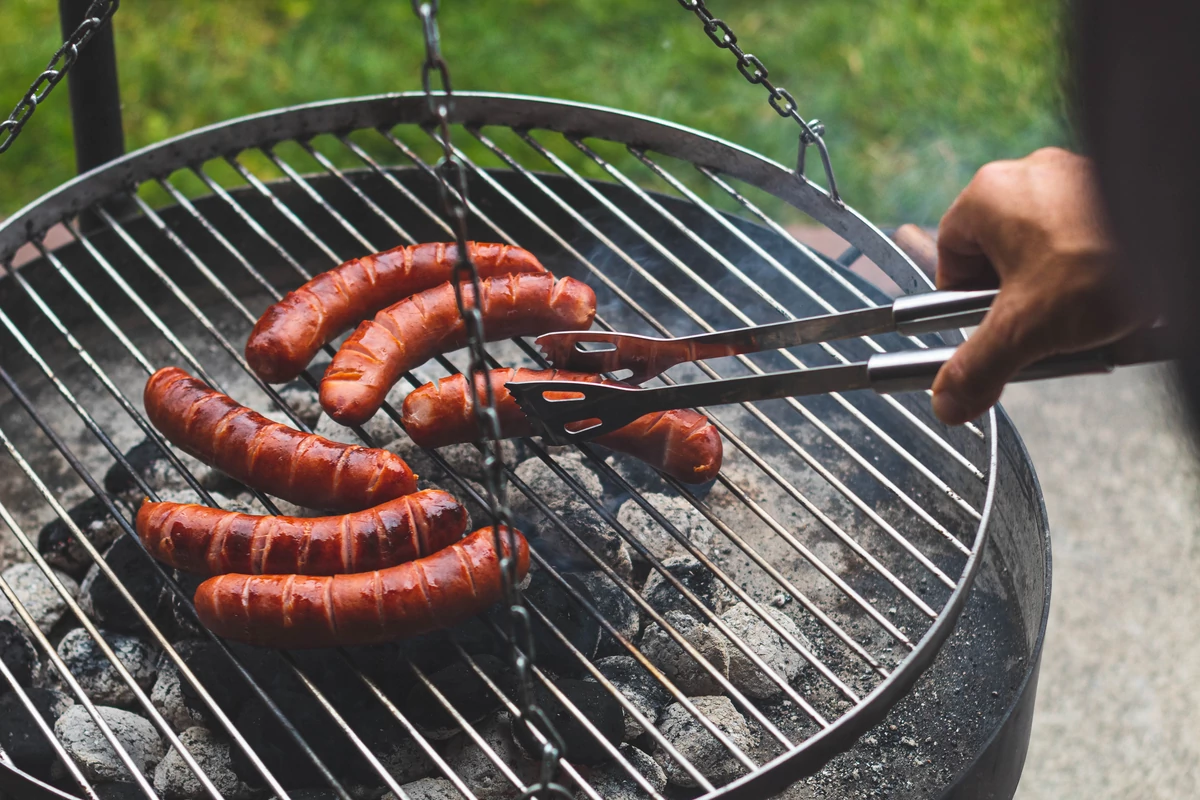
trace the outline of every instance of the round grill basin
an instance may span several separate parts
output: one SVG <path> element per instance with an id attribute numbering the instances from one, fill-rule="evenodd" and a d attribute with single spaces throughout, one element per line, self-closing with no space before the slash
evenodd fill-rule
<path id="1" fill-rule="evenodd" d="M 923 398 L 847 397 L 848 406 L 828 397 L 804 400 L 812 420 L 785 404 L 761 404 L 764 416 L 786 434 L 784 439 L 738 409 L 713 411 L 729 430 L 888 568 L 894 583 L 856 557 L 727 439 L 727 476 L 760 510 L 806 543 L 831 570 L 914 644 L 937 626 L 896 587 L 899 582 L 935 610 L 948 632 L 958 596 L 913 558 L 898 536 L 954 580 L 969 567 L 965 554 L 990 536 L 973 590 L 957 627 L 927 672 L 883 720 L 851 745 L 888 703 L 852 705 L 812 667 L 792 687 L 827 722 L 846 722 L 819 736 L 820 723 L 788 699 L 753 704 L 780 735 L 805 747 L 790 754 L 764 729 L 746 755 L 757 767 L 739 781 L 712 789 L 723 796 L 761 796 L 809 774 L 788 796 L 837 796 L 874 789 L 886 796 L 935 797 L 957 783 L 1011 795 L 1023 759 L 1050 580 L 1046 527 L 1036 480 L 1017 436 L 1001 413 L 983 438 L 934 426 Z M 25 286 L 6 278 L 0 308 L 121 453 L 144 436 L 32 299 L 35 294 L 121 390 L 137 404 L 146 372 L 57 268 L 62 267 L 152 366 L 185 362 L 157 326 L 160 322 L 229 394 L 262 410 L 270 403 L 213 335 L 214 330 L 239 351 L 251 324 L 229 299 L 231 295 L 255 316 L 272 298 L 228 248 L 240 253 L 269 284 L 283 290 L 299 283 L 295 265 L 313 274 L 343 259 L 403 242 L 447 239 L 435 220 L 415 212 L 413 198 L 436 208 L 432 181 L 422 169 L 338 165 L 326 174 L 300 164 L 282 179 L 166 205 L 85 215 L 79 240 L 22 269 Z M 470 191 L 480 213 L 471 232 L 478 240 L 511 239 L 537 253 L 554 273 L 577 275 L 598 288 L 601 318 L 621 330 L 653 332 L 615 293 L 606 293 L 579 264 L 586 260 L 675 334 L 694 332 L 697 315 L 717 327 L 737 326 L 718 294 L 756 321 L 778 319 L 763 298 L 703 249 L 691 230 L 789 311 L 801 316 L 824 310 L 754 253 L 746 257 L 743 234 L 825 300 L 844 309 L 867 297 L 885 300 L 865 284 L 810 256 L 779 232 L 736 217 L 725 217 L 736 231 L 715 224 L 707 208 L 677 197 L 653 195 L 658 211 L 631 187 L 601 180 L 589 191 L 567 175 L 536 175 L 501 168 L 474 175 Z M 880 672 L 903 672 L 907 650 L 821 575 L 728 486 L 721 485 L 698 497 L 737 536 L 879 661 L 874 671 L 810 615 L 793 613 L 817 659 L 859 698 L 887 689 Z M 97 480 L 113 464 L 113 453 L 85 424 L 10 329 L 4 341 L 4 370 Z M 8 402 L 0 422 L 9 440 L 64 508 L 92 494 L 16 400 Z M 801 606 L 736 546 L 721 540 L 710 553 L 717 567 L 762 607 L 778 599 L 788 613 Z M 2 472 L 3 504 L 29 534 L 57 515 L 33 481 L 10 461 Z M 853 213 L 810 208 L 905 283 L 904 263 Z M 626 490 L 672 492 L 627 459 L 616 459 L 617 472 L 630 482 L 600 503 L 611 516 Z M 160 152 L 159 172 L 261 142 L 238 137 L 234 123 L 219 150 L 182 155 L 168 143 Z M 63 197 L 23 213 L 29 239 L 62 215 L 86 210 Z M 321 132 L 356 126 L 339 107 L 325 106 Z M 530 354 L 504 342 L 491 350 L 505 364 Z M 809 366 L 833 362 L 819 347 L 795 351 Z M 12 223 L 0 232 L 0 256 L 21 242 Z M 666 253 L 676 254 L 702 281 L 684 282 Z M 654 279 L 669 285 L 683 307 L 653 293 Z M 928 465 L 955 495 L 942 491 L 913 465 Z M 769 353 L 754 361 L 767 369 L 786 368 L 785 360 Z M 853 341 L 838 351 L 861 358 L 871 350 Z M 700 148 L 694 160 L 721 167 L 719 159 Z M 895 337 L 879 339 L 887 349 L 913 345 Z M 935 431 L 937 439 L 913 430 L 914 418 Z M 812 464 L 835 476 L 846 491 L 836 489 Z M 448 482 L 444 488 L 469 497 L 467 485 Z M 722 375 L 737 374 L 738 364 L 715 364 Z M 932 530 L 913 506 L 945 526 Z M 894 536 L 873 523 L 873 515 L 890 523 Z M 982 513 L 986 530 L 964 508 Z M 953 460 L 940 441 L 962 454 Z M 696 793 L 672 787 L 669 796 Z"/>

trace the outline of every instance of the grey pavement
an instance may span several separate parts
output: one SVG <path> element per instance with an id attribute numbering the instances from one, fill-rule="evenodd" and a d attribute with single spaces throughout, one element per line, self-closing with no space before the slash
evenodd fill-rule
<path id="1" fill-rule="evenodd" d="M 1051 524 L 1054 564 L 1053 597 L 1029 755 L 1017 799 L 1022 800 L 1133 800 L 1200 798 L 1200 467 L 1175 408 L 1162 367 L 1142 367 L 1114 374 L 1009 387 L 1002 401 L 1029 447 L 1045 494 Z"/>

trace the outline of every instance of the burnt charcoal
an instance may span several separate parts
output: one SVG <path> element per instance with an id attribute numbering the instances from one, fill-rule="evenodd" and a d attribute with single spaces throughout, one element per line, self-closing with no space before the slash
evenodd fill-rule
<path id="1" fill-rule="evenodd" d="M 182 688 L 183 679 L 173 660 L 164 652 L 159 661 L 157 678 L 150 694 L 152 704 L 177 733 L 196 726 L 207 726 L 210 720 L 209 715 L 189 708 L 185 701 Z M 171 645 L 186 663 L 187 656 L 206 643 L 198 640 L 184 640 Z"/>
<path id="2" fill-rule="evenodd" d="M 440 777 L 424 778 L 401 786 L 405 796 L 410 800 L 461 800 L 463 796 L 451 781 Z M 388 792 L 379 800 L 398 800 L 397 795 L 392 792 Z"/>
<path id="3" fill-rule="evenodd" d="M 667 707 L 657 724 L 663 738 L 715 785 L 722 785 L 743 774 L 746 768 L 678 702 Z M 738 748 L 745 752 L 757 743 L 757 738 L 745 719 L 728 698 L 721 696 L 691 697 L 691 702 L 700 713 L 706 717 Z M 693 788 L 698 786 L 696 780 L 681 767 L 661 746 L 654 754 L 655 759 L 663 768 L 671 785 Z"/>
<path id="4" fill-rule="evenodd" d="M 595 666 L 636 709 L 651 722 L 657 719 L 659 712 L 670 701 L 670 695 L 662 684 L 656 679 L 632 656 L 612 656 L 595 661 Z M 642 734 L 645 730 L 639 721 L 623 710 L 625 725 L 625 740 L 631 740 Z M 594 680 L 590 675 L 586 680 Z"/>
<path id="5" fill-rule="evenodd" d="M 175 638 L 197 638 L 204 636 L 204 631 L 195 614 L 192 605 L 192 600 L 199 585 L 205 578 L 176 570 L 172 570 L 172 578 L 181 591 L 182 596 L 165 586 L 163 596 L 164 612 L 163 616 L 173 626 Z"/>
<path id="6" fill-rule="evenodd" d="M 406 646 L 409 642 L 392 642 L 376 645 L 349 647 L 345 649 L 352 662 L 368 677 L 394 702 L 398 704 L 406 696 L 416 680 L 408 666 L 406 655 Z"/>
<path id="7" fill-rule="evenodd" d="M 37 673 L 39 664 L 37 652 L 32 643 L 19 626 L 7 619 L 0 619 L 0 657 L 19 685 L 26 687 L 31 686 L 34 677 Z M 11 690 L 7 680 L 0 679 L 0 696 Z"/>
<path id="8" fill-rule="evenodd" d="M 163 452 L 159 445 L 149 439 L 145 439 L 124 454 L 125 460 L 150 488 L 156 491 L 190 488 L 187 482 Z M 243 485 L 221 472 L 210 468 L 190 456 L 180 454 L 181 461 L 203 488 L 236 494 L 246 489 Z M 121 496 L 133 504 L 140 504 L 145 493 L 128 469 L 117 462 L 108 470 L 104 479 L 104 488 L 108 493 Z"/>
<path id="9" fill-rule="evenodd" d="M 99 800 L 141 800 L 145 797 L 145 793 L 138 784 L 130 782 L 110 782 L 98 784 L 93 786 Z"/>
<path id="10" fill-rule="evenodd" d="M 93 781 L 106 781 L 121 780 L 129 776 L 127 769 L 84 706 L 74 705 L 55 722 L 54 731 L 56 736 L 87 778 Z M 164 755 L 165 749 L 159 733 L 147 719 L 128 711 L 101 705 L 95 708 L 131 759 L 136 769 L 146 774 L 151 772 Z"/>
<path id="11" fill-rule="evenodd" d="M 617 700 L 598 683 L 569 679 L 556 679 L 553 684 L 614 748 L 622 742 L 625 732 L 623 711 Z M 544 684 L 539 684 L 537 691 L 539 704 L 561 736 L 566 747 L 565 758 L 573 763 L 594 765 L 608 762 L 612 757 L 608 750 Z M 540 758 L 540 746 L 526 724 L 514 721 L 513 732 L 518 742 L 531 758 Z"/>
<path id="12" fill-rule="evenodd" d="M 58 758 L 48 739 L 17 694 L 10 692 L 0 698 L 0 746 L 17 767 L 42 780 L 50 780 L 52 769 Z M 44 721 L 52 728 L 58 716 L 64 714 L 71 704 L 65 695 L 55 690 L 39 689 L 26 689 L 25 693 Z"/>
<path id="13" fill-rule="evenodd" d="M 63 617 L 67 608 L 65 600 L 38 565 L 31 563 L 20 563 L 9 567 L 0 574 L 39 629 L 48 635 Z M 6 618 L 22 626 L 21 618 L 4 595 L 0 595 L 0 618 Z M 70 598 L 78 596 L 79 586 L 75 580 L 64 573 L 53 570 Z"/>
<path id="14" fill-rule="evenodd" d="M 153 614 L 162 596 L 163 580 L 148 555 L 131 536 L 121 536 L 104 554 L 104 560 L 119 582 L 148 613 Z M 112 580 L 93 564 L 80 587 L 80 599 L 82 607 L 92 618 L 107 628 L 130 633 L 143 633 L 145 628 L 136 612 L 121 594 Z"/>
<path id="15" fill-rule="evenodd" d="M 501 701 L 469 665 L 462 661 L 457 661 L 449 666 L 427 676 L 431 682 L 466 720 L 473 724 L 483 719 L 500 707 Z M 450 738 L 460 730 L 453 717 L 422 682 L 412 688 L 401 707 L 405 715 L 430 739 L 441 740 Z M 509 681 L 509 671 L 505 664 L 495 657 L 480 654 L 474 660 L 481 670 L 507 694 Z"/>
<path id="16" fill-rule="evenodd" d="M 61 518 L 56 517 L 40 529 L 38 537 L 38 550 L 50 564 L 77 579 L 81 579 L 94 562 L 89 553 Z M 68 516 L 98 550 L 102 552 L 121 536 L 123 529 L 112 515 L 101 497 L 92 496 L 68 510 Z M 128 520 L 132 515 L 129 505 L 114 496 L 112 500 Z"/>
<path id="17" fill-rule="evenodd" d="M 518 798 L 520 793 L 508 777 L 497 769 L 492 759 L 464 732 L 445 745 L 444 754 L 447 764 L 479 800 L 506 800 Z M 526 757 L 513 739 L 508 712 L 502 712 L 494 718 L 476 727 L 478 734 L 499 758 L 511 768 L 518 780 L 528 784 L 536 774 L 537 765 Z"/>
<path id="18" fill-rule="evenodd" d="M 514 473 L 586 547 L 614 568 L 623 568 L 621 541 L 611 527 L 575 488 L 565 482 L 541 458 L 531 458 L 521 463 Z M 533 503 L 525 493 L 514 486 L 508 494 L 516 526 L 533 539 L 539 554 L 560 569 L 583 570 L 594 568 L 594 563 L 581 547 Z M 554 462 L 582 488 L 583 495 L 605 501 L 606 493 L 599 477 L 576 452 L 568 452 L 554 458 Z"/>
<path id="19" fill-rule="evenodd" d="M 230 715 L 235 715 L 251 697 L 251 691 L 247 683 L 229 659 L 214 643 L 204 642 L 185 651 L 181 650 L 180 655 L 183 661 L 221 709 Z M 211 713 L 209 708 L 189 681 L 180 681 L 180 691 L 188 713 L 202 716 Z"/>
<path id="20" fill-rule="evenodd" d="M 236 717 L 236 726 L 267 768 L 286 789 L 324 786 L 325 782 L 313 761 L 267 707 L 257 698 L 245 704 Z M 307 744 L 335 775 L 343 774 L 354 748 L 348 738 L 336 730 L 331 718 L 310 694 L 275 691 L 271 698 Z M 231 752 L 231 767 L 239 779 L 252 786 L 264 786 L 264 779 L 240 747 L 232 747 Z"/>
<path id="21" fill-rule="evenodd" d="M 311 427 L 316 424 L 322 413 L 318 395 L 316 391 L 303 381 L 297 379 L 276 389 L 281 400 L 283 400 L 302 422 Z"/>
<path id="22" fill-rule="evenodd" d="M 112 706 L 133 707 L 137 701 L 134 691 L 103 652 L 98 644 L 84 628 L 76 628 L 63 637 L 57 648 L 58 654 L 87 694 L 95 703 Z M 100 634 L 140 688 L 149 693 L 157 677 L 157 653 L 148 645 L 134 637 L 101 629 Z"/>
<path id="23" fill-rule="evenodd" d="M 530 583 L 524 592 L 525 601 L 534 605 L 588 660 L 594 657 L 599 647 L 601 629 L 598 620 L 586 610 L 545 569 L 531 573 Z M 531 611 L 533 634 L 538 664 L 551 669 L 561 676 L 573 676 L 580 673 L 583 668 L 579 659 L 550 629 L 536 612 Z M 567 573 L 561 577 L 591 603 L 594 599 L 586 584 L 575 574 Z"/>
<path id="24" fill-rule="evenodd" d="M 637 800 L 646 796 L 640 785 L 629 775 L 624 765 L 614 762 L 595 769 L 591 773 L 588 780 L 599 796 L 607 800 Z M 621 754 L 637 772 L 641 774 L 655 791 L 661 793 L 666 789 L 667 779 L 664 770 L 650 755 L 628 743 L 623 743 L 619 748 Z M 585 796 L 581 791 L 577 796 L 581 798 Z"/>
<path id="25" fill-rule="evenodd" d="M 348 724 L 377 758 L 386 771 L 400 784 L 426 777 L 434 772 L 435 765 L 426 752 L 387 709 L 377 703 L 373 706 L 347 715 Z M 382 785 L 382 780 L 377 770 L 365 759 L 356 753 L 351 760 L 347 775 L 352 782 L 372 785 Z"/>
<path id="26" fill-rule="evenodd" d="M 668 557 L 662 561 L 663 568 L 683 585 L 702 603 L 716 613 L 720 613 L 733 602 L 734 598 L 729 589 L 716 578 L 713 572 L 708 569 L 698 560 L 689 555 Z M 690 614 L 698 614 L 695 605 L 680 592 L 657 570 L 652 570 L 642 591 L 643 596 L 660 614 L 673 609 Z"/>
<path id="27" fill-rule="evenodd" d="M 636 602 L 607 575 L 598 571 L 577 574 L 578 579 L 588 588 L 595 606 L 604 617 L 622 636 L 631 641 L 635 641 L 641 627 L 641 613 Z M 601 639 L 597 653 L 600 656 L 623 654 L 628 651 L 607 631 L 602 629 Z"/>
<path id="28" fill-rule="evenodd" d="M 641 647 L 645 656 L 687 695 L 716 695 L 724 689 L 718 679 L 668 634 L 667 630 L 652 622 L 644 630 Z M 729 654 L 727 640 L 716 628 L 699 622 L 691 616 L 679 611 L 668 611 L 664 616 L 665 621 L 680 634 L 715 671 L 724 678 L 729 678 Z"/>
<path id="29" fill-rule="evenodd" d="M 251 789 L 232 772 L 229 741 L 201 727 L 192 727 L 182 732 L 178 738 L 216 788 L 222 797 L 234 800 L 245 800 L 251 793 Z M 169 749 L 152 774 L 154 789 L 166 800 L 197 800 L 207 794 L 198 777 L 176 749 Z"/>
<path id="30" fill-rule="evenodd" d="M 784 681 L 789 683 L 797 680 L 805 661 L 770 625 L 743 603 L 737 603 L 722 613 L 722 619 L 739 639 Z M 784 693 L 784 689 L 764 672 L 740 649 L 730 642 L 729 647 L 729 677 L 734 686 L 751 698 L 768 699 Z M 780 628 L 811 651 L 812 645 L 791 618 L 772 608 L 765 607 L 764 612 L 773 618 Z"/>

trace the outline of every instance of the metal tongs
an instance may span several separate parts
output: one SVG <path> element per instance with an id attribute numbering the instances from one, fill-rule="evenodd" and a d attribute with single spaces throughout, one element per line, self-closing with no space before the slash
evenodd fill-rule
<path id="1" fill-rule="evenodd" d="M 888 393 L 929 389 L 940 367 L 954 354 L 954 346 L 876 354 L 862 362 L 652 388 L 556 380 L 506 383 L 506 387 L 542 436 L 559 443 L 586 440 L 618 429 L 648 413 L 688 407 L 725 404 L 864 389 Z M 982 321 L 998 291 L 943 291 L 902 297 L 889 305 L 694 336 L 667 339 L 604 331 L 559 332 L 542 335 L 535 341 L 555 367 L 595 373 L 633 370 L 626 383 L 638 385 L 681 363 L 891 332 L 913 335 L 971 326 Z M 1014 380 L 1023 381 L 1111 371 L 1114 367 L 1165 360 L 1170 357 L 1167 328 L 1161 326 L 1141 330 L 1107 346 L 1039 361 L 1022 371 Z"/>

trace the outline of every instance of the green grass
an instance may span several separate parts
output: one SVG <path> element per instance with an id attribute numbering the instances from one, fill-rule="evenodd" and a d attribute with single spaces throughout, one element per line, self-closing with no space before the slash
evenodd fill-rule
<path id="1" fill-rule="evenodd" d="M 1069 140 L 1062 113 L 1056 3 L 1035 0 L 709 0 L 714 13 L 725 17 L 747 49 L 763 59 L 775 80 L 796 95 L 803 115 L 824 120 L 839 182 L 848 202 L 878 222 L 934 222 L 981 163 Z M 128 146 L 132 149 L 210 123 L 291 103 L 419 88 L 420 38 L 410 6 L 405 0 L 209 0 L 186 2 L 125 0 L 115 19 Z M 696 19 L 672 0 L 442 0 L 443 45 L 457 88 L 546 95 L 629 109 L 709 131 L 789 164 L 795 157 L 796 126 L 768 108 L 764 91 L 742 80 L 729 54 L 712 46 Z M 73 155 L 65 85 L 39 110 L 14 148 L 0 157 L 0 215 L 10 213 L 73 175 Z M 0 9 L 0 105 L 6 114 L 58 44 L 57 4 L 49 0 L 3 0 Z"/>

